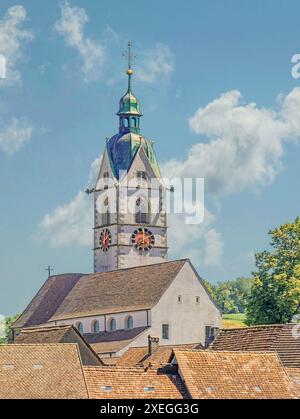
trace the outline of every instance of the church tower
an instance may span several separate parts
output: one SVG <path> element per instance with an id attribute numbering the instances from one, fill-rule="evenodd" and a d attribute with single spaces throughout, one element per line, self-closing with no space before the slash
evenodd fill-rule
<path id="1" fill-rule="evenodd" d="M 119 133 L 107 140 L 94 193 L 94 272 L 102 272 L 163 262 L 167 261 L 167 228 L 166 205 L 166 192 L 153 146 L 153 142 L 141 135 L 140 126 L 141 113 L 139 100 L 133 94 L 131 84 L 133 73 L 131 66 L 131 46 L 129 42 L 128 47 L 128 88 L 126 93 L 120 100 L 118 113 L 119 121 Z"/>

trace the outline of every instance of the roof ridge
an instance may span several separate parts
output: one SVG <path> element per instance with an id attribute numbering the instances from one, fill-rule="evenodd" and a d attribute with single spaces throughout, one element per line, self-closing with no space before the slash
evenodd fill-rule
<path id="1" fill-rule="evenodd" d="M 55 275 L 50 276 L 49 278 L 51 278 L 69 275 L 80 275 L 86 277 L 84 276 L 104 275 L 112 273 L 125 271 L 138 269 L 142 268 L 155 266 L 159 265 L 172 264 L 178 262 L 185 262 L 191 260 L 188 258 L 180 258 L 182 259 L 170 260 L 172 261 L 159 262 L 151 264 L 147 264 L 138 266 L 129 267 L 120 269 L 116 269 L 111 271 L 106 272 L 76 273 L 66 273 Z"/>
<path id="2" fill-rule="evenodd" d="M 218 354 L 242 355 L 248 355 L 248 356 L 252 354 L 257 355 L 270 355 L 270 354 L 278 356 L 276 351 L 274 350 L 257 351 L 253 350 L 249 351 L 244 350 L 238 351 L 234 350 L 234 351 L 215 350 L 213 351 L 205 350 L 201 350 L 185 348 L 175 348 L 175 351 L 181 352 L 196 353 L 207 354 L 211 355 Z"/>

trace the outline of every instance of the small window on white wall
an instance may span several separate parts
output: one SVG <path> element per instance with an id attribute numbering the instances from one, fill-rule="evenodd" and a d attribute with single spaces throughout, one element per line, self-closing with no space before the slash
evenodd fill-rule
<path id="1" fill-rule="evenodd" d="M 196 296 L 196 303 L 199 304 L 200 302 L 200 297 L 198 296 Z"/>
<path id="2" fill-rule="evenodd" d="M 79 321 L 76 325 L 77 330 L 78 330 L 82 335 L 84 331 L 83 327 L 83 324 L 80 322 Z"/>
<path id="3" fill-rule="evenodd" d="M 95 320 L 92 323 L 92 333 L 99 333 L 100 329 L 99 321 Z"/>
<path id="4" fill-rule="evenodd" d="M 116 320 L 113 318 L 109 320 L 109 331 L 115 331 L 116 329 Z"/>
<path id="5" fill-rule="evenodd" d="M 128 316 L 125 321 L 125 329 L 133 329 L 133 320 L 132 316 Z"/>
<path id="6" fill-rule="evenodd" d="M 182 301 L 182 297 L 180 294 L 178 297 L 178 302 L 181 303 Z"/>
<path id="7" fill-rule="evenodd" d="M 165 340 L 169 339 L 169 324 L 162 324 L 162 339 L 167 339 Z"/>

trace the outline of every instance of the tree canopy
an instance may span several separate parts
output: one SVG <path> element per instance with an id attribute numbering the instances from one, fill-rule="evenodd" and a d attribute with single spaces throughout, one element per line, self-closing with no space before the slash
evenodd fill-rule
<path id="1" fill-rule="evenodd" d="M 291 321 L 294 315 L 299 314 L 300 306 L 300 220 L 298 217 L 294 222 L 284 224 L 278 228 L 269 231 L 271 250 L 262 252 L 256 254 L 256 263 L 257 271 L 253 273 L 253 284 L 247 307 L 247 317 L 246 321 L 248 325 L 257 324 L 286 323 Z"/>

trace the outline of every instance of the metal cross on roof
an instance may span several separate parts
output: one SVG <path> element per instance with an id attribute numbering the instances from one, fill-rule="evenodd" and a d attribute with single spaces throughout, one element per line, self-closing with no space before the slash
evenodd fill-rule
<path id="1" fill-rule="evenodd" d="M 129 40 L 128 45 L 128 47 L 126 52 L 122 54 L 124 55 L 123 56 L 127 57 L 128 61 L 128 69 L 131 69 L 133 59 L 137 57 L 134 54 L 133 56 L 132 49 L 132 44 Z"/>

